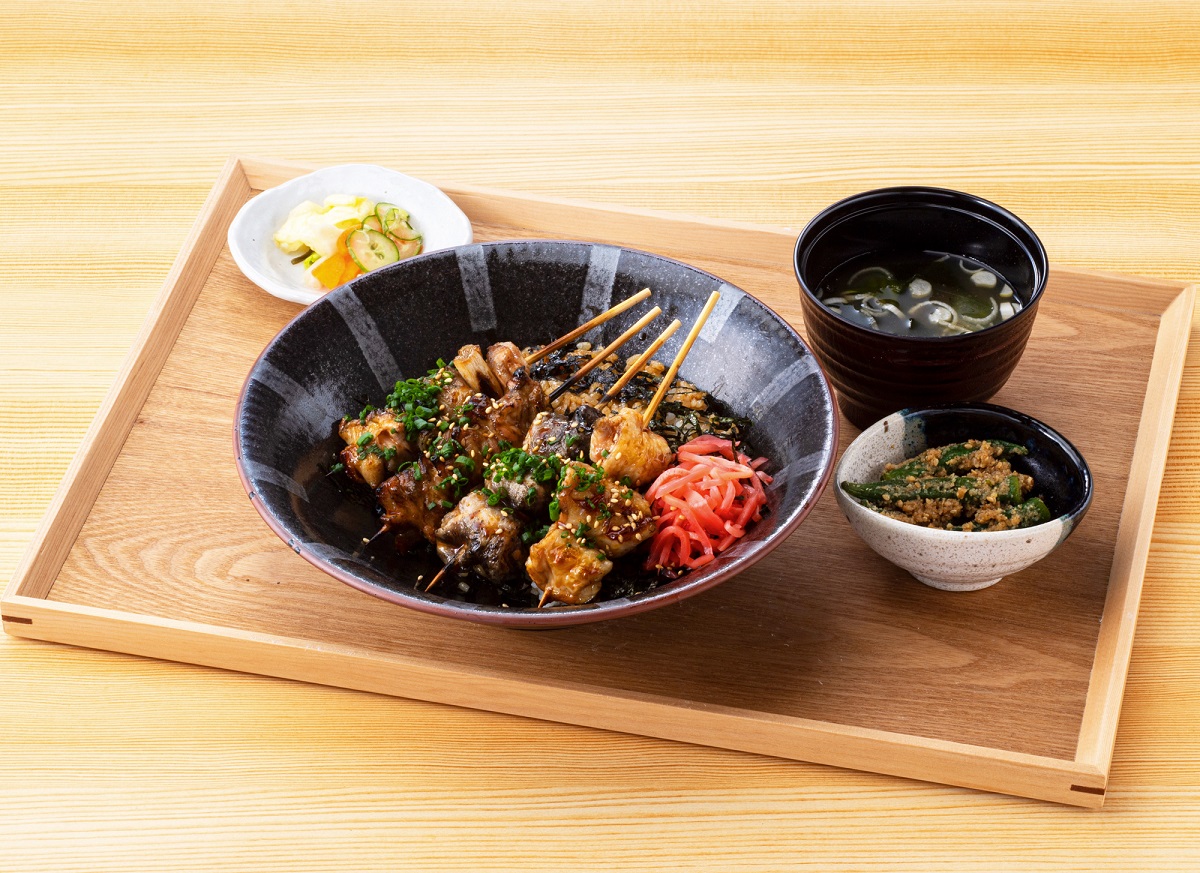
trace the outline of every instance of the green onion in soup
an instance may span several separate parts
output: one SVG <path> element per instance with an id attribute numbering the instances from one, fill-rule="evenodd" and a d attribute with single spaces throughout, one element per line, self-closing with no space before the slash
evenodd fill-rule
<path id="1" fill-rule="evenodd" d="M 1024 307 L 1010 284 L 998 271 L 967 257 L 935 252 L 870 254 L 852 260 L 833 271 L 821 284 L 819 296 L 826 307 L 845 320 L 863 327 L 897 335 L 941 337 L 965 334 L 991 327 L 1015 316 Z"/>

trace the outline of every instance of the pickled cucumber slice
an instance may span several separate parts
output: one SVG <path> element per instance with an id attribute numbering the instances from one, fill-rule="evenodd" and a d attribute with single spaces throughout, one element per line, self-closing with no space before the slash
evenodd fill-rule
<path id="1" fill-rule="evenodd" d="M 399 259 L 403 259 L 417 255 L 422 251 L 423 243 L 420 237 L 410 240 L 401 240 L 393 237 L 393 240 L 397 245 L 399 253 Z"/>
<path id="2" fill-rule="evenodd" d="M 346 244 L 352 258 L 359 268 L 365 273 L 398 261 L 400 257 L 399 249 L 396 243 L 381 232 L 370 229 L 361 229 L 352 232 L 347 239 Z"/>
<path id="3" fill-rule="evenodd" d="M 421 235 L 415 230 L 407 220 L 399 219 L 385 229 L 387 234 L 395 239 L 404 240 L 411 240 L 420 239 Z"/>
<path id="4" fill-rule="evenodd" d="M 385 202 L 381 202 L 376 204 L 375 213 L 381 222 L 385 232 L 391 224 L 398 220 L 402 220 L 407 221 L 410 217 L 407 211 L 393 204 Z"/>

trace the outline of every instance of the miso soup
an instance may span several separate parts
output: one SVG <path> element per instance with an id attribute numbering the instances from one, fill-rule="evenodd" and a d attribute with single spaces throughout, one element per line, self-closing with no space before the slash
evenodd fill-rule
<path id="1" fill-rule="evenodd" d="M 969 333 L 996 325 L 1016 315 L 1024 307 L 1013 288 L 999 272 L 982 263 L 962 256 L 935 252 L 874 254 L 854 258 L 830 273 L 821 284 L 818 295 L 825 306 L 845 320 L 864 327 L 896 335 L 942 337 Z"/>

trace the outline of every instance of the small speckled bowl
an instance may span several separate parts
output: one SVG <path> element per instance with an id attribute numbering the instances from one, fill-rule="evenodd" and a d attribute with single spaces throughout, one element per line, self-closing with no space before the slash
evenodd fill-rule
<path id="1" fill-rule="evenodd" d="M 835 471 L 835 497 L 853 528 L 872 550 L 931 587 L 951 591 L 970 591 L 990 587 L 1006 575 L 1018 572 L 1047 556 L 1071 534 L 1088 509 L 1093 493 L 1092 477 L 1086 461 L 1067 439 L 1040 421 L 1014 410 L 986 403 L 955 403 L 894 413 L 870 426 L 846 449 Z M 1030 455 L 1013 460 L 1014 470 L 1034 476 L 1036 494 L 1042 497 L 1052 513 L 1052 520 L 1029 528 L 995 532 L 967 532 L 930 529 L 889 518 L 856 501 L 841 488 L 842 482 L 877 482 L 887 463 L 898 463 L 929 448 L 973 439 L 1001 439 L 1027 446 Z"/>

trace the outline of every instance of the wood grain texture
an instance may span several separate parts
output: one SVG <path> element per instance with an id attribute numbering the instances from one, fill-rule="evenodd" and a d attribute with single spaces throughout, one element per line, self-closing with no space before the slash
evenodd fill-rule
<path id="1" fill-rule="evenodd" d="M 645 617 L 550 634 L 523 634 L 441 620 L 389 607 L 335 583 L 290 553 L 255 517 L 229 464 L 228 436 L 241 383 L 260 350 L 296 311 L 290 304 L 256 305 L 261 293 L 222 254 L 200 293 L 166 297 L 164 312 L 191 309 L 181 332 L 168 322 L 147 345 L 162 345 L 179 335 L 127 438 L 123 426 L 100 434 L 95 443 L 125 443 L 64 566 L 21 578 L 17 593 L 70 604 L 264 634 L 350 655 L 315 668 L 288 662 L 288 652 L 208 652 L 202 635 L 150 643 L 132 622 L 110 628 L 113 648 L 613 728 L 1079 802 L 1098 803 L 1099 797 L 1068 786 L 1103 787 L 1107 758 L 1098 772 L 1059 776 L 1059 789 L 1047 791 L 1041 776 L 1024 786 L 1006 770 L 990 776 L 985 749 L 1071 761 L 1077 744 L 1090 674 L 1100 689 L 1090 705 L 1110 720 L 1090 743 L 1111 745 L 1120 691 L 1104 696 L 1104 676 L 1124 677 L 1124 658 L 1092 666 L 1123 505 L 1129 503 L 1114 610 L 1104 631 L 1126 641 L 1133 633 L 1122 612 L 1136 612 L 1144 556 L 1136 557 L 1141 503 L 1153 507 L 1164 452 L 1153 445 L 1162 418 L 1169 423 L 1180 372 L 1174 359 L 1186 337 L 1192 298 L 1181 298 L 1171 330 L 1160 330 L 1159 312 L 1174 286 L 1141 280 L 1128 284 L 1061 270 L 1051 280 L 1026 357 L 998 399 L 1047 419 L 1076 440 L 1092 466 L 1097 492 L 1086 526 L 1050 559 L 982 596 L 955 599 L 920 587 L 852 537 L 828 493 L 803 529 L 763 562 L 708 597 Z M 754 293 L 802 329 L 785 259 L 790 235 L 477 192 L 465 205 L 480 238 L 564 235 L 639 246 L 691 261 Z M 891 750 L 856 748 L 855 728 L 981 747 L 974 772 L 919 755 L 898 737 Z M 27 611 L 35 626 L 13 626 L 13 632 L 104 647 L 104 626 L 74 633 L 65 614 L 49 627 L 41 614 Z M 1148 419 L 1135 468 L 1144 481 L 1125 492 L 1142 407 Z M 147 494 L 147 475 L 176 466 L 186 458 L 187 475 L 157 478 Z M 556 664 L 541 691 L 526 666 Z M 387 681 L 391 660 L 411 675 Z M 383 674 L 365 685 L 359 674 L 376 666 Z M 1152 353 L 1161 374 L 1148 392 Z M 1091 412 L 1102 401 L 1109 413 L 1098 423 Z M 1124 366 L 1099 379 L 1113 356 Z M 423 683 L 414 677 L 429 667 L 438 672 Z M 1048 372 L 1067 392 L 1043 385 Z M 802 721 L 824 732 L 808 739 Z M 499 228 L 485 220 L 522 220 Z M 200 238 L 218 234 L 206 224 Z"/>
<path id="2" fill-rule="evenodd" d="M 1098 487 L 1089 534 L 1028 574 L 1008 602 L 987 600 L 989 622 L 979 617 L 980 599 L 908 596 L 909 580 L 848 535 L 830 497 L 804 532 L 715 598 L 633 622 L 610 623 L 571 633 L 525 635 L 430 620 L 358 597 L 338 602 L 324 579 L 263 531 L 252 546 L 241 492 L 229 475 L 227 437 L 241 381 L 258 351 L 291 315 L 256 311 L 257 292 L 225 259 L 208 274 L 212 240 L 229 220 L 228 198 L 243 199 L 245 187 L 240 160 L 229 167 L 209 199 L 214 206 L 181 256 L 183 283 L 169 282 L 131 371 L 152 349 L 173 346 L 149 394 L 110 404 L 112 423 L 89 435 L 85 456 L 123 448 L 81 532 L 70 516 L 48 519 L 41 535 L 48 542 L 78 538 L 60 574 L 55 551 L 41 546 L 11 584 L 5 617 L 16 634 L 527 715 L 1088 805 L 1101 804 L 1119 705 L 1150 529 L 1194 298 L 1168 283 L 1056 271 L 1048 291 L 1050 327 L 1034 335 L 1025 366 L 1005 390 L 1022 399 L 1040 392 L 1069 433 L 1073 422 L 1092 440 L 1091 460 Z M 796 294 L 777 290 L 792 279 L 780 262 L 790 233 L 567 203 L 534 196 L 447 187 L 466 207 L 480 239 L 560 234 L 642 246 L 697 263 L 749 289 L 780 311 L 794 310 Z M 1089 383 L 1089 370 L 1115 352 L 1125 365 L 1096 386 L 1111 410 L 1099 425 L 1090 416 L 1097 395 L 1033 390 L 1047 371 L 1069 386 Z M 90 503 L 102 477 L 79 470 L 57 504 Z M 251 169 L 259 184 L 275 183 L 302 169 L 260 162 Z M 148 471 L 172 469 L 185 457 L 188 473 L 146 488 Z M 1074 648 L 1074 695 L 1061 655 L 1050 652 L 1065 640 Z M 1072 764 L 1083 708 L 1088 754 Z M 559 665 L 540 680 L 528 675 L 531 662 Z M 318 584 L 278 587 L 301 572 Z M 38 608 L 48 591 L 58 614 Z M 796 636 L 821 622 L 825 632 Z M 1097 644 L 1105 659 L 1092 665 Z"/>
<path id="3" fill-rule="evenodd" d="M 675 4 L 661 17 L 644 4 L 507 3 L 421 4 L 363 37 L 343 3 L 293 3 L 285 17 L 262 0 L 187 8 L 102 2 L 56 7 L 17 1 L 0 9 L 0 269 L 0 578 L 11 573 L 118 369 L 223 160 L 238 151 L 318 162 L 369 159 L 421 176 L 796 227 L 835 198 L 885 182 L 921 182 L 963 188 L 1006 204 L 1036 227 L 1056 264 L 1190 281 L 1198 275 L 1200 183 L 1194 142 L 1200 127 L 1199 7 L 1189 2 Z M 1200 462 L 1200 332 L 1194 330 L 1162 493 L 1106 809 L 1096 814 L 737 754 L 14 640 L 0 641 L 5 865 L 17 870 L 619 869 L 1192 870 L 1200 863 L 1200 742 L 1194 730 L 1200 687 L 1196 463 Z M 75 259 L 50 272 L 29 256 L 62 222 L 48 205 L 69 202 L 91 229 L 73 239 Z M 361 67 L 329 58 L 350 44 L 384 63 L 364 121 Z M 50 408 L 70 411 L 55 418 L 53 451 L 33 441 Z"/>

